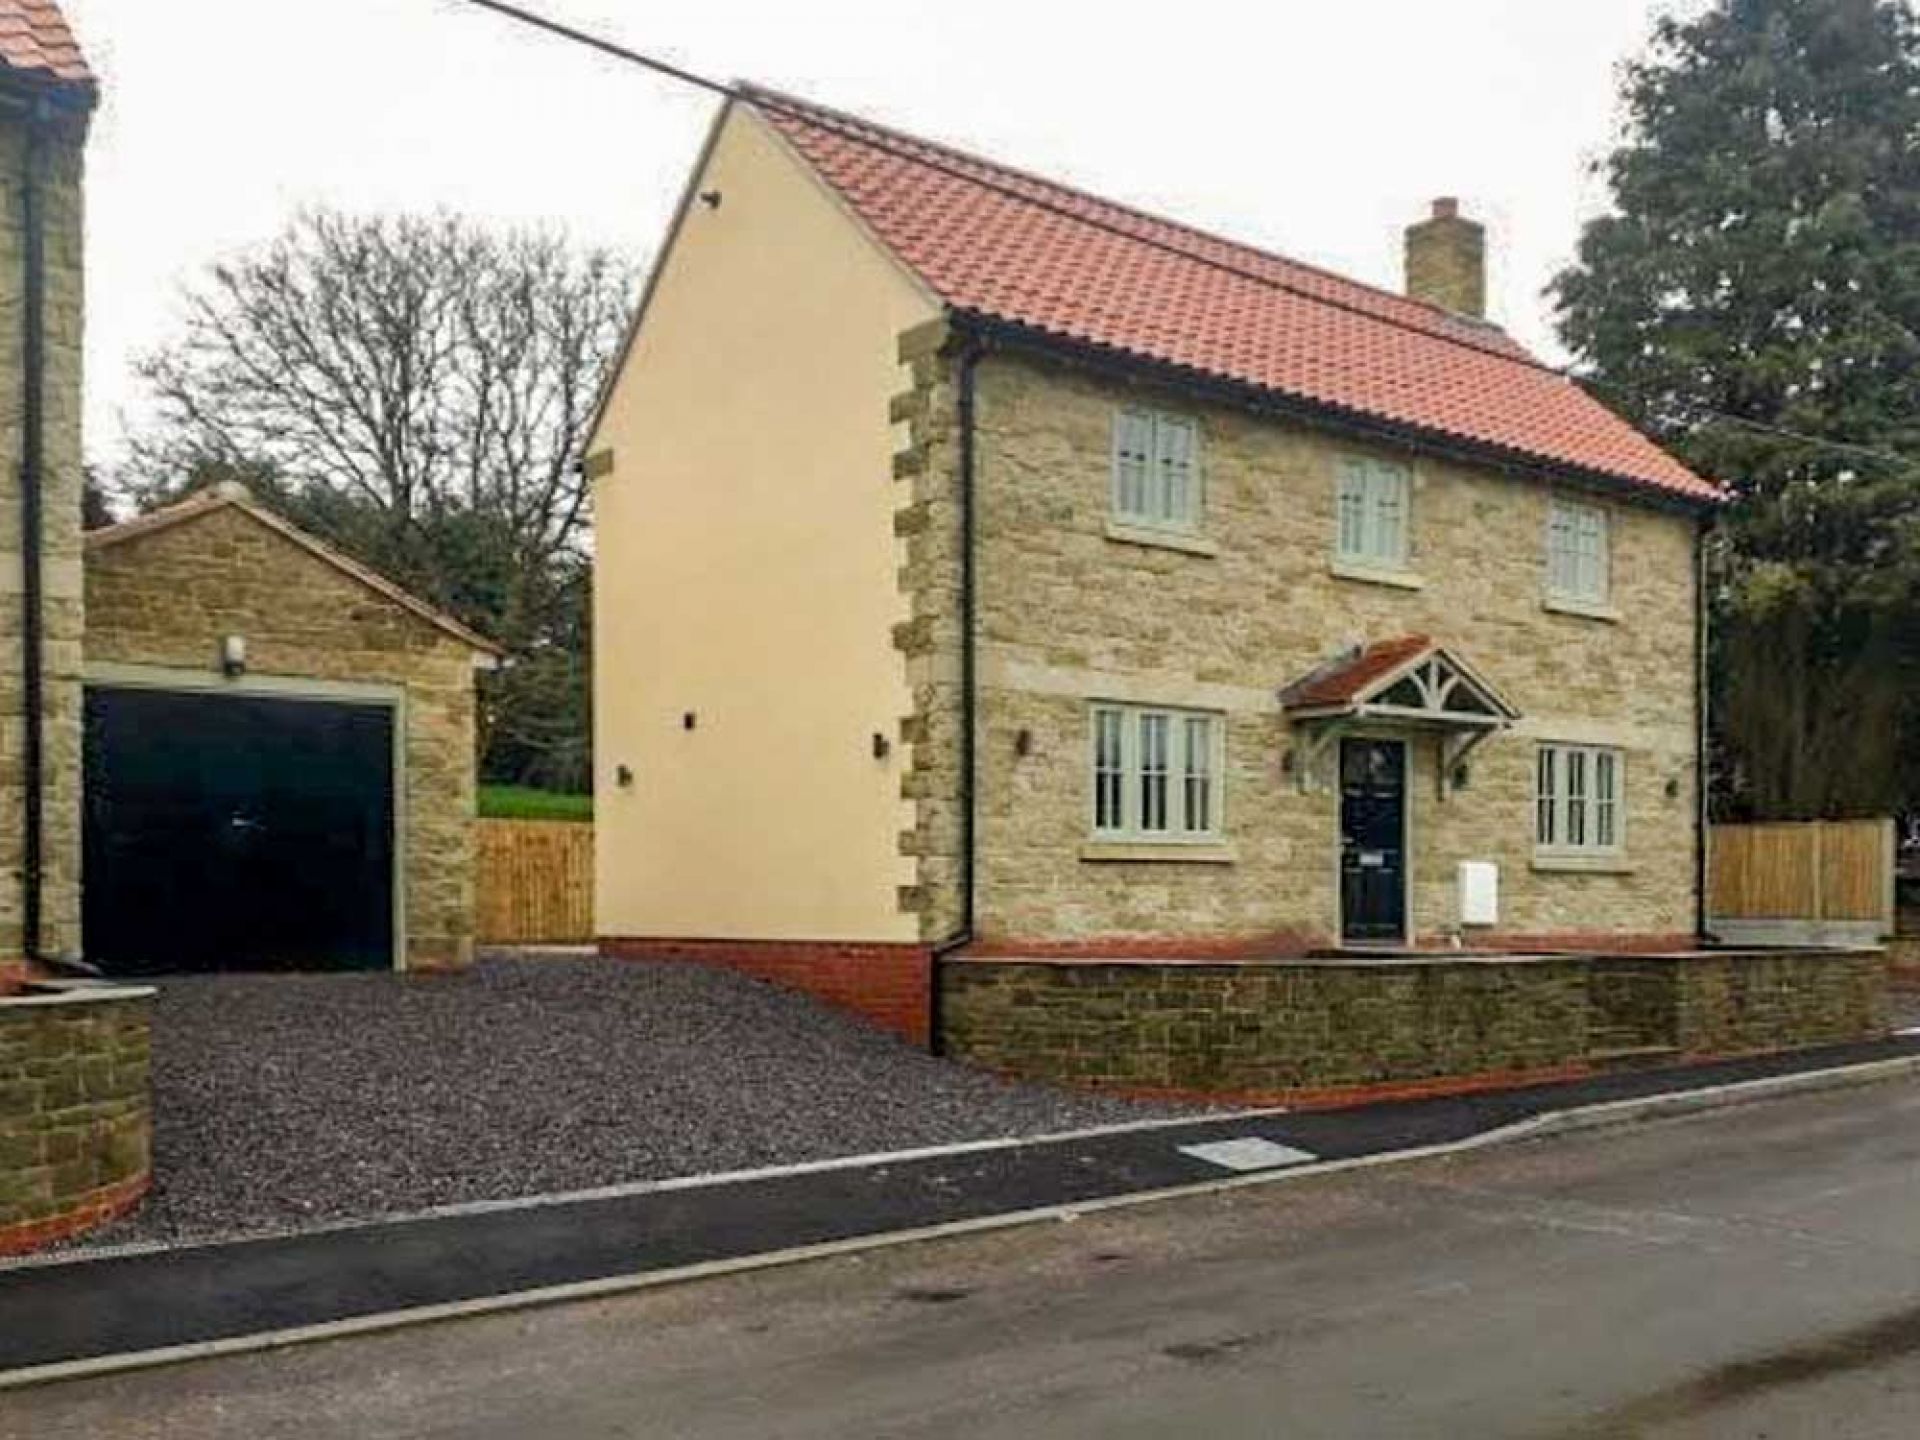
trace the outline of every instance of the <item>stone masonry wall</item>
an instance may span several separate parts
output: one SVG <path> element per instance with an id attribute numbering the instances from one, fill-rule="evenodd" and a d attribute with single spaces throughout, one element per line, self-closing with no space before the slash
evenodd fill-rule
<path id="1" fill-rule="evenodd" d="M 81 951 L 79 870 L 81 645 L 84 622 L 80 533 L 82 484 L 83 172 L 84 123 L 67 117 L 50 145 L 44 191 L 47 269 L 43 558 L 45 644 L 43 949 L 54 955 Z M 0 109 L 0 971 L 17 964 L 23 954 L 23 841 L 24 729 L 22 721 L 22 587 L 20 490 L 23 388 L 22 354 L 23 246 L 22 188 L 27 152 L 25 124 L 11 112 Z"/>
<path id="2" fill-rule="evenodd" d="M 1686 1056 L 1714 1056 L 1838 1044 L 1884 1034 L 1888 1027 L 1888 960 L 1884 951 L 1873 949 L 1843 952 L 1737 951 L 1670 962 L 1676 973 L 1677 1046 Z"/>
<path id="3" fill-rule="evenodd" d="M 1470 942 L 1617 944 L 1636 936 L 1670 946 L 1691 935 L 1694 922 L 1693 521 L 1683 515 L 1612 500 L 1612 619 L 1560 613 L 1542 603 L 1548 483 L 1412 456 L 1414 480 L 1410 584 L 1385 584 L 1332 573 L 1338 462 L 1368 445 L 1058 364 L 993 353 L 978 368 L 980 675 L 978 932 L 990 943 L 1239 942 L 1298 948 L 1329 941 L 1337 932 L 1337 793 L 1323 772 L 1305 794 L 1282 764 L 1301 744 L 1280 713 L 1277 690 L 1348 645 L 1418 632 L 1453 647 L 1516 704 L 1524 720 L 1474 753 L 1466 788 L 1439 799 L 1435 741 L 1413 736 L 1409 782 L 1412 913 L 1417 939 L 1433 940 L 1456 926 L 1455 862 L 1483 858 L 1500 865 L 1501 925 Z M 929 939 L 949 932 L 958 897 L 948 856 L 959 789 L 947 685 L 957 651 L 957 474 L 951 357 L 921 338 L 914 393 L 896 404 L 916 432 L 901 469 L 914 491 L 902 512 L 915 617 L 901 641 L 925 680 L 911 729 L 922 880 L 917 896 Z M 1089 844 L 1089 702 L 1099 699 L 1204 708 L 1225 714 L 1224 832 L 1221 846 L 1116 857 Z M 1199 546 L 1143 544 L 1109 532 L 1111 413 L 1124 401 L 1198 416 L 1206 506 Z M 1625 752 L 1624 855 L 1572 864 L 1535 858 L 1531 820 L 1535 745 L 1543 740 L 1616 745 Z"/>
<path id="4" fill-rule="evenodd" d="M 943 1030 L 949 1055 L 996 1070 L 1029 1078 L 1130 1090 L 1288 1099 L 1333 1098 L 1342 1092 L 1460 1078 L 1534 1078 L 1577 1072 L 1588 1059 L 1586 963 L 1570 957 L 1522 962 L 1225 964 L 1129 962 L 956 961 L 941 969 Z"/>
<path id="5" fill-rule="evenodd" d="M 948 962 L 940 970 L 942 1032 L 948 1054 L 1007 1075 L 1099 1087 L 1309 1103 L 1348 1100 L 1385 1091 L 1456 1089 L 1581 1073 L 1639 1050 L 1681 1060 L 1798 1049 L 1879 1038 L 1888 1030 L 1886 957 L 1880 951 L 1680 953 L 1655 957 L 1585 956 L 1225 963 L 964 958 Z"/>
<path id="6" fill-rule="evenodd" d="M 326 563 L 234 506 L 90 552 L 87 567 L 87 665 L 141 665 L 217 675 L 222 637 L 234 633 L 246 637 L 250 675 L 397 685 L 405 690 L 404 858 L 408 966 L 433 969 L 464 964 L 471 958 L 474 919 L 475 708 L 474 653 L 468 646 Z"/>
<path id="7" fill-rule="evenodd" d="M 78 1232 L 133 1207 L 149 1186 L 152 1124 L 150 1098 L 150 990 L 117 990 L 29 996 L 0 1002 L 0 1255 L 24 1252 Z"/>

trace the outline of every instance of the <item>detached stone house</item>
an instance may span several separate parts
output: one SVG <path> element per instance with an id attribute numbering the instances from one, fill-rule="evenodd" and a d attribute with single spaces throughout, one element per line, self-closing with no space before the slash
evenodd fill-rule
<path id="1" fill-rule="evenodd" d="M 1087 994 L 1112 1015 L 1153 1008 L 1113 974 L 1151 961 L 1212 962 L 1220 986 L 1251 982 L 1248 964 L 1326 957 L 1370 1004 L 1404 951 L 1641 952 L 1694 946 L 1700 888 L 1699 535 L 1720 493 L 1484 319 L 1483 231 L 1444 200 L 1406 233 L 1408 294 L 1386 292 L 783 96 L 752 92 L 724 109 L 699 160 L 586 454 L 595 481 L 598 929 L 610 953 L 709 959 L 789 982 L 1010 1069 L 1023 1066 L 1003 1041 Z M 1545 965 L 1530 1027 L 1561 1025 L 1585 977 Z M 1538 1054 L 1423 1058 L 1412 1071 L 1554 1068 Z M 1213 993 L 1209 1016 L 1247 1006 Z"/>

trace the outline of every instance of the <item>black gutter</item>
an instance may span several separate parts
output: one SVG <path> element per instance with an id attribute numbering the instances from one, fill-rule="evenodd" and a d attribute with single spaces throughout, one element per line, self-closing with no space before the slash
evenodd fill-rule
<path id="1" fill-rule="evenodd" d="M 1695 833 L 1694 858 L 1695 932 L 1698 942 L 1710 939 L 1707 888 L 1709 872 L 1710 812 L 1709 748 L 1710 744 L 1710 682 L 1707 670 L 1709 630 L 1707 541 L 1712 521 L 1703 515 L 1695 529 L 1694 544 L 1695 605 L 1694 624 L 1694 647 L 1696 722 Z"/>
<path id="2" fill-rule="evenodd" d="M 946 956 L 970 944 L 975 934 L 976 900 L 977 725 L 976 422 L 977 368 L 985 347 L 978 341 L 968 341 L 957 362 L 957 398 L 960 576 L 958 604 L 960 612 L 960 855 L 961 918 L 956 934 L 934 948 L 930 977 L 929 1032 L 931 1053 L 943 1054 L 940 964 Z"/>
<path id="3" fill-rule="evenodd" d="M 46 274 L 43 189 L 49 107 L 44 99 L 36 99 L 29 110 L 22 206 L 24 264 L 22 453 L 20 470 L 24 740 L 23 931 L 23 957 L 31 963 L 44 958 L 44 694 L 45 690 L 43 528 Z"/>
<path id="4" fill-rule="evenodd" d="M 955 327 L 1004 348 L 1058 360 L 1067 360 L 1102 372 L 1142 378 L 1259 414 L 1280 417 L 1322 429 L 1467 464 L 1486 466 L 1534 479 L 1576 485 L 1661 508 L 1690 513 L 1716 510 L 1724 502 L 1665 492 L 1652 485 L 1608 472 L 1544 460 L 1521 451 L 1371 415 L 1364 412 L 1228 379 L 1176 363 L 1156 360 L 1090 341 L 1071 339 L 1037 328 L 970 311 L 953 313 Z"/>

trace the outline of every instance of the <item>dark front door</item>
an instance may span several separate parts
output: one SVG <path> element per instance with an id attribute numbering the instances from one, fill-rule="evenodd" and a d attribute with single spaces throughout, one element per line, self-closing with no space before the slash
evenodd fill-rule
<path id="1" fill-rule="evenodd" d="M 189 971 L 387 968 L 393 952 L 393 710 L 382 705 L 90 687 L 85 712 L 84 928 L 87 958 L 112 975 Z"/>
<path id="2" fill-rule="evenodd" d="M 1341 891 L 1343 940 L 1361 942 L 1406 941 L 1404 825 L 1406 749 L 1401 742 L 1348 738 L 1341 743 Z"/>

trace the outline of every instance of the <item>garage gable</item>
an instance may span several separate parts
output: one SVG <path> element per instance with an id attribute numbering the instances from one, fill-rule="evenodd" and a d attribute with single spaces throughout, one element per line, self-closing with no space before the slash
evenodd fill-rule
<path id="1" fill-rule="evenodd" d="M 207 874 L 250 889 L 250 906 L 226 905 L 229 934 L 202 925 L 195 938 L 207 965 L 294 966 L 390 962 L 410 968 L 458 967 L 472 955 L 477 669 L 492 668 L 501 651 L 479 634 L 279 517 L 233 486 L 88 535 L 85 548 L 86 829 L 89 870 L 84 903 L 100 922 L 102 942 L 116 938 L 107 906 L 188 893 Z M 154 949 L 115 963 L 176 967 L 181 959 Z M 273 928 L 281 914 L 311 917 L 286 935 Z M 383 860 L 376 835 L 391 839 L 391 855 Z M 137 929 L 120 948 L 140 950 Z"/>
<path id="2" fill-rule="evenodd" d="M 339 629 L 342 623 L 366 629 L 424 626 L 469 650 L 484 669 L 504 653 L 494 642 L 260 504 L 243 486 L 225 482 L 163 509 L 88 533 L 85 541 L 91 629 L 95 588 L 109 606 L 108 625 L 118 627 L 143 617 L 111 614 L 115 579 L 133 568 L 166 572 L 182 605 L 208 617 L 260 618 L 282 605 L 299 608 L 312 604 L 347 607 L 318 628 L 325 632 Z M 246 635 L 246 628 L 222 632 Z M 314 617 L 302 617 L 301 629 Z"/>

